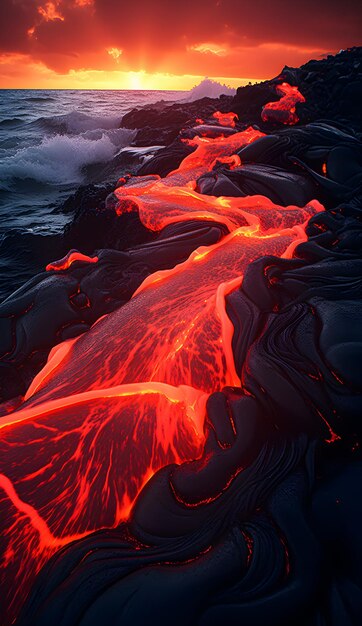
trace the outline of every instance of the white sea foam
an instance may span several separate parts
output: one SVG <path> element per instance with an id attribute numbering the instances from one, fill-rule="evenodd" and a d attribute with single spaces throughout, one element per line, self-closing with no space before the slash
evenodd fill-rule
<path id="1" fill-rule="evenodd" d="M 234 96 L 236 92 L 236 90 L 226 85 L 213 80 L 206 77 L 205 79 L 191 89 L 186 97 L 179 101 L 186 103 L 195 101 L 204 97 L 217 98 L 222 94 Z"/>
<path id="2" fill-rule="evenodd" d="M 44 138 L 40 144 L 20 149 L 14 155 L 3 160 L 2 170 L 6 178 L 33 179 L 47 184 L 76 183 L 82 182 L 82 168 L 88 164 L 109 162 L 122 146 L 128 145 L 136 132 L 126 129 L 113 129 L 109 131 L 93 130 L 77 136 L 59 135 Z"/>
<path id="3" fill-rule="evenodd" d="M 41 117 L 31 122 L 29 126 L 56 133 L 78 134 L 87 131 L 99 129 L 107 130 L 108 129 L 114 129 L 118 127 L 121 121 L 122 115 L 114 116 L 109 116 L 89 115 L 79 111 L 72 111 L 62 115 L 55 115 L 48 117 Z"/>
<path id="4" fill-rule="evenodd" d="M 81 133 L 81 132 L 99 129 L 108 129 L 117 128 L 121 120 L 122 116 L 98 116 L 90 115 L 77 111 L 73 111 L 63 116 L 61 116 L 64 120 L 66 124 L 68 132 L 73 133 Z"/>

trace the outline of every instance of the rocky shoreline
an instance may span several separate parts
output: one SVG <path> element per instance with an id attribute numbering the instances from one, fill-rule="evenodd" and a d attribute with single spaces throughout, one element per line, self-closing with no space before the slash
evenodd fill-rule
<path id="1" fill-rule="evenodd" d="M 195 292 L 220 272 L 220 286 L 215 296 L 222 325 L 221 343 L 211 321 L 207 319 L 190 368 L 182 367 L 182 403 L 193 388 L 192 407 L 205 405 L 204 444 L 158 463 L 134 500 L 126 522 L 90 533 L 64 544 L 42 568 L 16 624 L 38 626 L 57 622 L 62 626 L 90 626 L 102 622 L 143 625 L 149 618 L 167 626 L 171 607 L 178 607 L 173 624 L 254 624 L 314 626 L 358 624 L 361 618 L 360 593 L 362 544 L 360 539 L 361 507 L 357 495 L 360 478 L 361 346 L 361 300 L 362 123 L 359 110 L 362 91 L 362 48 L 353 48 L 297 68 L 285 67 L 275 79 L 237 89 L 236 95 L 181 104 L 160 103 L 132 111 L 123 117 L 121 126 L 138 130 L 132 145 L 160 148 L 142 164 L 136 159 L 118 182 L 81 188 L 59 210 L 75 214 L 63 235 L 49 241 L 56 265 L 35 276 L 0 305 L 0 394 L 3 417 L 19 425 L 18 448 L 24 445 L 23 416 L 34 415 L 41 425 L 50 402 L 49 434 L 63 422 L 81 419 L 83 402 L 94 401 L 105 424 L 112 412 L 101 405 L 97 392 L 135 383 L 133 379 L 120 383 L 126 343 L 138 334 L 162 339 L 162 325 L 173 306 L 186 318 Z M 150 320 L 158 305 L 152 298 L 152 285 L 160 283 L 169 303 L 150 331 L 142 328 L 143 318 L 132 295 L 140 289 L 142 305 Z M 201 312 L 176 339 L 165 340 L 175 358 L 202 317 Z M 211 250 L 221 254 L 225 245 L 224 266 L 212 265 L 199 276 L 193 269 Z M 13 443 L 5 428 L 4 474 L 23 462 L 6 454 Z M 157 342 L 147 355 L 141 341 L 131 351 L 138 364 L 153 360 Z M 161 278 L 172 277 L 181 294 L 174 304 Z M 194 289 L 185 295 L 185 282 L 176 268 L 186 268 Z M 225 343 L 230 336 L 230 351 L 218 359 L 215 345 Z M 87 380 L 97 359 L 101 383 Z M 284 85 L 285 94 L 300 95 L 283 106 L 279 87 Z M 214 389 L 212 379 L 220 365 L 226 372 Z M 133 440 L 127 430 L 116 442 Z M 187 377 L 202 372 L 193 387 Z M 279 114 L 262 115 L 268 105 Z M 250 264 L 243 258 L 243 248 L 250 251 Z M 157 371 L 161 371 L 168 354 L 160 360 Z M 203 377 L 206 372 L 211 381 L 208 388 Z M 147 458 L 149 444 L 140 456 Z M 202 360 L 201 345 L 208 357 Z"/>
<path id="2" fill-rule="evenodd" d="M 359 108 L 362 68 L 362 48 L 354 48 L 319 61 L 311 61 L 298 69 L 285 67 L 277 77 L 263 83 L 238 88 L 235 97 L 225 96 L 213 100 L 206 98 L 187 104 L 160 103 L 132 111 L 123 117 L 121 126 L 138 130 L 133 145 L 166 144 L 154 156 L 143 164 L 136 161 L 130 165 L 129 175 L 166 175 L 179 166 L 181 162 L 194 149 L 184 141 L 202 134 L 207 123 L 216 123 L 212 116 L 217 109 L 223 112 L 231 110 L 239 117 L 234 131 L 242 130 L 251 125 L 273 137 L 266 153 L 262 144 L 259 151 L 252 146 L 244 151 L 245 167 L 237 175 L 231 170 L 217 168 L 218 184 L 215 188 L 215 177 L 212 173 L 198 182 L 202 193 L 221 195 L 243 195 L 260 193 L 282 203 L 291 203 L 294 193 L 300 193 L 299 202 L 303 204 L 310 197 L 317 197 L 333 209 L 342 199 L 351 200 L 359 187 L 361 122 Z M 32 236 L 22 238 L 28 265 L 33 261 L 35 268 L 65 254 L 71 249 L 79 249 L 86 254 L 97 254 L 104 248 L 106 256 L 112 250 L 120 252 L 153 240 L 157 235 L 146 230 L 135 212 L 118 217 L 114 210 L 116 199 L 113 193 L 117 181 L 82 187 L 56 211 L 74 214 L 62 236 L 40 237 L 37 243 Z M 36 371 L 25 365 L 28 357 L 21 348 L 21 362 L 16 356 L 20 345 L 15 340 L 16 350 L 9 350 L 19 317 L 23 327 L 24 318 L 23 311 L 31 307 L 34 316 L 33 302 L 45 279 L 49 290 L 64 289 L 64 277 L 38 274 L 0 306 L 0 316 L 4 329 L 0 351 L 4 356 L 1 360 L 0 396 L 4 399 L 23 393 Z M 271 122 L 262 122 L 260 112 L 265 103 L 280 100 L 274 86 L 285 80 L 298 85 L 307 102 L 295 105 L 300 121 L 298 125 L 289 129 Z M 85 322 L 82 311 L 72 311 L 71 318 L 76 320 L 74 330 L 71 330 L 69 315 L 64 312 L 64 318 L 41 350 L 42 358 L 34 357 L 34 348 L 28 350 L 39 369 L 52 345 L 79 332 Z M 111 304 L 109 294 L 103 296 L 89 319 L 91 323 L 124 301 L 123 297 Z M 87 275 L 91 268 L 73 268 L 68 271 L 67 278 Z M 352 165 L 343 162 L 343 150 L 350 150 L 357 156 Z M 327 126 L 313 126 L 304 131 L 304 125 L 320 121 Z M 278 176 L 278 168 L 284 167 L 289 158 L 288 169 Z M 306 150 L 310 151 L 312 160 L 303 162 Z M 28 328 L 26 335 L 37 336 L 34 328 Z M 330 175 L 325 176 L 321 169 L 324 162 Z M 201 118 L 206 123 L 195 126 L 196 120 Z M 41 248 L 34 250 L 34 244 L 41 243 Z M 348 189 L 348 178 L 352 181 L 352 188 Z M 298 196 L 293 201 L 298 203 Z"/>

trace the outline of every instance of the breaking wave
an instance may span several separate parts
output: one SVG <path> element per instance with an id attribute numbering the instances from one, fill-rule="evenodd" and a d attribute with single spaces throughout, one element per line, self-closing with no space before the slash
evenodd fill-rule
<path id="1" fill-rule="evenodd" d="M 76 136 L 63 135 L 59 134 L 44 138 L 40 144 L 20 149 L 12 156 L 3 161 L 3 172 L 6 179 L 30 179 L 49 184 L 75 183 L 82 182 L 82 168 L 90 164 L 107 162 L 112 159 L 120 148 L 129 144 L 135 132 L 127 129 L 113 129 L 109 131 L 92 130 Z"/>
<path id="2" fill-rule="evenodd" d="M 186 98 L 182 99 L 181 102 L 191 102 L 205 97 L 216 98 L 223 94 L 232 96 L 235 95 L 236 91 L 235 89 L 208 78 L 206 78 L 197 85 L 192 88 L 189 92 Z"/>
<path id="3" fill-rule="evenodd" d="M 29 124 L 29 126 L 41 129 L 50 132 L 54 132 L 76 134 L 91 130 L 102 129 L 107 130 L 116 128 L 120 123 L 122 116 L 120 115 L 115 117 L 111 116 L 93 116 L 77 111 L 72 111 L 64 115 L 45 117 L 41 117 Z"/>

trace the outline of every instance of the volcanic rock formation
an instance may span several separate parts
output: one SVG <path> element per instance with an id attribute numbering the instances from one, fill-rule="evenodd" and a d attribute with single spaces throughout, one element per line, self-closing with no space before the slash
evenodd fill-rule
<path id="1" fill-rule="evenodd" d="M 361 623 L 362 562 L 360 485 L 361 393 L 361 274 L 362 147 L 359 115 L 348 99 L 361 83 L 361 49 L 353 49 L 297 69 L 286 68 L 271 82 L 239 89 L 234 98 L 140 109 L 127 115 L 122 124 L 140 128 L 135 141 L 145 145 L 157 135 L 169 143 L 132 176 L 124 176 L 95 202 L 91 225 L 100 219 L 103 237 L 115 247 L 104 248 L 95 234 L 94 246 L 59 245 L 59 259 L 48 259 L 46 269 L 1 304 L 2 373 L 0 503 L 3 622 L 29 626 L 141 625 L 148 623 L 203 626 L 213 624 L 336 626 Z M 137 225 L 127 247 L 119 225 Z M 324 93 L 340 95 L 326 107 Z"/>

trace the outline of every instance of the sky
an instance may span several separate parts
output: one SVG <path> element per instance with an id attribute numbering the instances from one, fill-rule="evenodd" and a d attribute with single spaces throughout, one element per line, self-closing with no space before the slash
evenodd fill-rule
<path id="1" fill-rule="evenodd" d="M 312 58 L 319 59 L 325 55 L 362 43 L 362 2 L 358 0 L 247 0 L 127 0 L 0 0 L 0 88 L 72 89 L 190 89 L 206 76 L 235 87 L 246 82 L 266 79 L 277 75 L 284 65 L 298 66 Z"/>

